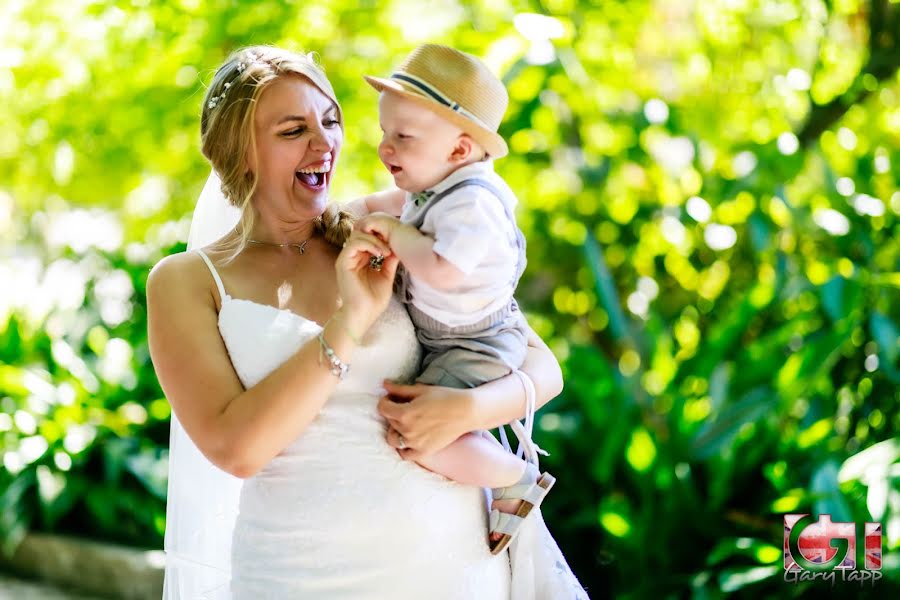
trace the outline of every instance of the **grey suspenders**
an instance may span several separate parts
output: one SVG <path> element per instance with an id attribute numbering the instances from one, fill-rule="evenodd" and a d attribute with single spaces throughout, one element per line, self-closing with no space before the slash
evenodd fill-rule
<path id="1" fill-rule="evenodd" d="M 418 212 L 409 224 L 419 229 L 423 225 L 426 214 L 441 200 L 458 189 L 468 186 L 477 186 L 487 190 L 500 202 L 509 221 L 513 226 L 514 232 L 509 239 L 511 246 L 517 248 L 518 252 L 516 271 L 511 281 L 514 290 L 526 266 L 526 244 L 524 236 L 516 224 L 515 218 L 508 204 L 504 202 L 502 192 L 485 179 L 477 178 L 471 178 L 459 182 L 427 199 L 424 208 Z M 401 300 L 407 303 L 410 299 L 408 291 L 409 275 L 401 264 L 396 290 Z"/>

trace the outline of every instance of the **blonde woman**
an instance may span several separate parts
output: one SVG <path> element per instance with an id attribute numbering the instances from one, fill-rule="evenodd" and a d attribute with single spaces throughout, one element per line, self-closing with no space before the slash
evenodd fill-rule
<path id="1" fill-rule="evenodd" d="M 384 380 L 411 381 L 418 372 L 421 351 L 406 310 L 391 294 L 397 261 L 386 244 L 371 235 L 351 231 L 351 215 L 328 203 L 328 190 L 339 158 L 344 132 L 342 113 L 329 81 L 309 57 L 270 47 L 252 47 L 236 52 L 218 70 L 203 102 L 201 122 L 202 151 L 221 180 L 208 189 L 228 199 L 217 209 L 198 205 L 192 230 L 193 250 L 166 258 L 153 269 L 147 284 L 151 356 L 162 386 L 173 408 L 168 515 L 166 598 L 480 598 L 510 598 L 510 566 L 506 555 L 491 556 L 486 539 L 486 513 L 482 489 L 456 484 L 403 459 L 434 453 L 468 431 L 491 428 L 523 416 L 528 382 L 534 383 L 539 407 L 561 391 L 561 375 L 554 357 L 534 333 L 523 371 L 471 390 L 389 384 Z M 353 213 L 374 211 L 396 200 L 389 191 L 353 202 Z M 398 405 L 386 399 L 385 390 L 409 402 Z M 237 224 L 222 215 L 230 209 Z"/>

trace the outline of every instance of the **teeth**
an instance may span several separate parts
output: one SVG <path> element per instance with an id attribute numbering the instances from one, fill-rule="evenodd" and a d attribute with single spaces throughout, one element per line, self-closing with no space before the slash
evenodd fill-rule
<path id="1" fill-rule="evenodd" d="M 310 168 L 301 169 L 296 172 L 300 173 L 304 173 L 308 174 L 317 173 L 324 173 L 330 171 L 330 163 L 325 163 L 322 167 Z"/>

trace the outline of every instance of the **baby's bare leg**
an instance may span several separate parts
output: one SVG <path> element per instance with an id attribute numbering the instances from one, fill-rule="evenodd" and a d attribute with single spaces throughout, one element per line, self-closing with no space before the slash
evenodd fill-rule
<path id="1" fill-rule="evenodd" d="M 525 461 L 508 452 L 488 434 L 473 432 L 462 436 L 442 450 L 419 461 L 419 465 L 459 483 L 483 487 L 496 488 L 510 486 L 519 481 L 525 470 Z"/>

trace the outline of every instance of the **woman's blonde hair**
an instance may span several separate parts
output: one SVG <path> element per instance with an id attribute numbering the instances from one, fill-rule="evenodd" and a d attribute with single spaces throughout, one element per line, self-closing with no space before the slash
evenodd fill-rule
<path id="1" fill-rule="evenodd" d="M 201 115 L 201 150 L 219 176 L 223 194 L 241 213 L 239 235 L 223 242 L 230 261 L 246 247 L 254 225 L 255 215 L 251 202 L 258 180 L 258 173 L 247 171 L 245 159 L 249 153 L 255 153 L 255 137 L 254 120 L 258 100 L 265 89 L 281 76 L 298 75 L 308 79 L 337 106 L 339 122 L 343 125 L 341 109 L 331 84 L 324 72 L 316 63 L 312 54 L 301 54 L 270 46 L 252 46 L 235 51 L 217 71 L 205 95 Z M 340 247 L 350 234 L 353 222 L 352 215 L 329 202 L 322 216 L 316 217 L 316 229 L 331 244 Z"/>

